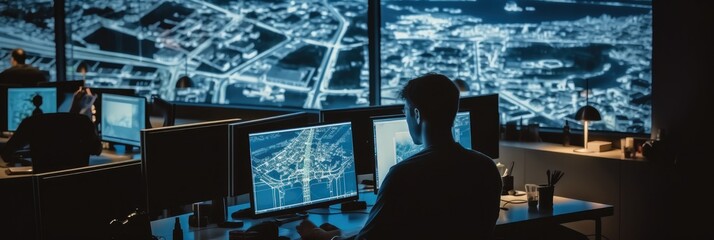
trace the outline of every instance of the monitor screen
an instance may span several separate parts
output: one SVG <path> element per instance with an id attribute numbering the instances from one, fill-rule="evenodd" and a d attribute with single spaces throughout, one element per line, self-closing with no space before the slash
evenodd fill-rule
<path id="1" fill-rule="evenodd" d="M 146 99 L 142 97 L 136 97 L 111 94 L 102 94 L 101 112 L 101 134 L 102 140 L 134 146 L 140 146 L 140 131 L 146 127 Z"/>
<path id="2" fill-rule="evenodd" d="M 149 212 L 155 214 L 164 209 L 168 209 L 198 202 L 222 198 L 230 195 L 230 160 L 229 125 L 240 121 L 240 119 L 221 120 L 142 130 L 142 166 L 145 180 Z"/>
<path id="3" fill-rule="evenodd" d="M 237 196 L 243 194 L 248 194 L 252 192 L 251 180 L 250 159 L 251 155 L 249 150 L 249 134 L 262 131 L 270 131 L 274 130 L 306 126 L 315 122 L 316 119 L 314 114 L 305 112 L 297 112 L 239 122 L 229 125 L 230 133 L 232 141 L 231 144 L 231 157 L 233 165 L 233 196 Z"/>
<path id="4" fill-rule="evenodd" d="M 7 131 L 15 131 L 22 121 L 23 120 L 28 117 L 36 114 L 53 113 L 57 112 L 57 90 L 53 87 L 20 87 L 16 88 L 8 88 L 7 93 Z"/>
<path id="5" fill-rule="evenodd" d="M 403 105 L 397 105 L 374 106 L 354 108 L 336 109 L 324 110 L 320 111 L 320 117 L 322 122 L 328 123 L 332 123 L 350 121 L 352 125 L 355 142 L 355 148 L 356 170 L 359 175 L 373 174 L 375 169 L 374 165 L 373 152 L 374 146 L 372 132 L 372 117 L 394 115 L 402 114 Z"/>
<path id="6" fill-rule="evenodd" d="M 407 123 L 404 116 L 375 118 L 373 122 L 375 161 L 375 179 L 376 184 L 375 189 L 379 188 L 390 168 L 396 164 L 408 158 L 424 149 L 422 145 L 415 145 L 410 135 Z M 455 118 L 452 133 L 455 140 L 466 149 L 472 149 L 471 143 L 470 112 L 458 112 Z"/>
<path id="7" fill-rule="evenodd" d="M 301 209 L 305 209 L 358 198 L 358 189 L 356 181 L 352 131 L 351 123 L 336 123 L 249 134 L 249 140 L 251 160 L 252 184 L 253 189 L 251 198 L 251 202 L 256 216 L 295 212 Z"/>

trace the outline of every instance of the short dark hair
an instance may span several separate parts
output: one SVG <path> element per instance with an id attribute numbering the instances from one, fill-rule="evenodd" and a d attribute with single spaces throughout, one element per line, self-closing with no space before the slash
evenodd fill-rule
<path id="1" fill-rule="evenodd" d="M 457 86 L 460 91 L 470 91 L 470 88 L 466 81 L 462 79 L 455 79 L 454 82 L 456 86 Z"/>
<path id="2" fill-rule="evenodd" d="M 24 50 L 21 48 L 16 48 L 15 50 L 14 48 L 11 54 L 12 58 L 19 64 L 25 64 L 26 56 Z"/>
<path id="3" fill-rule="evenodd" d="M 435 124 L 445 124 L 452 125 L 459 106 L 459 100 L 460 92 L 454 83 L 447 77 L 441 74 L 433 73 L 428 73 L 424 75 L 410 80 L 402 89 L 399 93 L 400 97 L 409 103 L 411 106 L 419 109 L 422 117 L 429 120 Z"/>

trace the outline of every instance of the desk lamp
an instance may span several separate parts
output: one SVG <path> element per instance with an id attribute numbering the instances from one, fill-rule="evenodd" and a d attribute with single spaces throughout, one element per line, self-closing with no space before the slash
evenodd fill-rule
<path id="1" fill-rule="evenodd" d="M 584 153 L 590 153 L 595 152 L 587 148 L 588 138 L 588 123 L 591 121 L 597 121 L 601 120 L 601 116 L 598 110 L 593 107 L 589 105 L 588 93 L 589 91 L 588 80 L 586 80 L 586 105 L 582 107 L 576 112 L 575 119 L 583 122 L 584 130 L 584 135 L 583 148 L 574 150 L 575 152 Z"/>
<path id="2" fill-rule="evenodd" d="M 184 76 L 180 77 L 176 83 L 176 86 L 174 86 L 178 89 L 182 89 L 189 88 L 193 87 L 193 83 L 191 79 L 188 74 L 187 68 L 187 64 L 188 58 L 186 55 L 185 60 L 185 72 Z"/>

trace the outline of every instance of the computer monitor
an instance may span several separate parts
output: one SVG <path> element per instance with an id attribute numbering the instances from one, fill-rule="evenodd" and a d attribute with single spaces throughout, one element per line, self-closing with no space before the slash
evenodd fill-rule
<path id="1" fill-rule="evenodd" d="M 461 97 L 459 107 L 460 111 L 467 111 L 471 112 L 471 142 L 472 149 L 482 153 L 494 159 L 499 159 L 500 137 L 499 102 L 499 94 L 488 94 L 482 95 L 466 97 Z"/>
<path id="2" fill-rule="evenodd" d="M 136 96 L 136 89 L 118 88 L 106 88 L 90 87 L 90 92 L 98 97 L 94 100 L 94 105 L 95 111 L 93 120 L 97 126 L 101 126 L 102 114 L 102 94 L 112 94 L 126 96 Z M 98 132 L 102 130 L 98 128 Z M 147 123 L 149 121 L 147 117 Z M 150 124 L 146 125 L 149 126 Z"/>
<path id="3" fill-rule="evenodd" d="M 145 181 L 147 200 L 147 207 L 150 213 L 158 213 L 164 209 L 170 209 L 197 202 L 217 199 L 230 196 L 231 181 L 229 131 L 229 125 L 240 122 L 239 118 L 179 125 L 175 126 L 141 130 L 142 171 Z"/>
<path id="4" fill-rule="evenodd" d="M 333 204 L 339 202 L 354 200 L 358 199 L 358 190 L 356 178 L 352 131 L 351 122 L 324 124 L 279 130 L 264 132 L 251 133 L 249 137 L 252 184 L 251 202 L 254 215 L 258 217 L 287 213 L 294 213 L 307 209 Z"/>
<path id="5" fill-rule="evenodd" d="M 68 112 L 70 111 L 73 100 L 74 93 L 81 87 L 83 87 L 85 83 L 84 80 L 74 80 L 70 81 L 63 81 L 43 82 L 39 82 L 37 86 L 44 87 L 55 87 L 57 90 L 57 101 L 58 105 L 57 108 L 57 112 Z"/>
<path id="6" fill-rule="evenodd" d="M 57 89 L 53 87 L 11 87 L 7 89 L 7 131 L 15 131 L 22 121 L 23 120 L 28 117 L 36 114 L 53 113 L 57 112 Z"/>
<path id="7" fill-rule="evenodd" d="M 374 147 L 372 132 L 372 125 L 371 118 L 377 116 L 384 116 L 402 114 L 403 104 L 397 105 L 389 105 L 339 109 L 333 109 L 320 111 L 320 116 L 321 122 L 329 123 L 349 121 L 352 122 L 353 132 L 355 139 L 355 156 L 357 173 L 361 175 L 374 173 Z"/>
<path id="8" fill-rule="evenodd" d="M 101 95 L 102 100 L 101 107 L 101 137 L 103 141 L 123 144 L 131 146 L 140 146 L 141 142 L 140 131 L 146 128 L 147 117 L 146 110 L 146 100 L 144 97 L 130 96 L 125 96 L 105 93 Z"/>
<path id="9" fill-rule="evenodd" d="M 249 134 L 254 132 L 275 130 L 296 127 L 304 126 L 315 123 L 317 118 L 313 114 L 306 112 L 298 112 L 280 115 L 234 123 L 229 125 L 232 142 L 231 143 L 231 154 L 233 174 L 233 190 L 232 195 L 235 196 L 252 192 L 250 163 L 249 138 Z"/>
<path id="10" fill-rule="evenodd" d="M 405 117 L 402 115 L 398 116 L 393 116 L 373 118 L 375 172 L 374 176 L 375 182 L 375 192 L 381 185 L 391 167 L 404 160 L 410 157 L 424 149 L 423 145 L 416 145 L 412 140 Z M 471 121 L 470 112 L 458 112 L 455 118 L 452 133 L 454 140 L 467 149 L 471 149 L 471 129 L 470 125 Z"/>

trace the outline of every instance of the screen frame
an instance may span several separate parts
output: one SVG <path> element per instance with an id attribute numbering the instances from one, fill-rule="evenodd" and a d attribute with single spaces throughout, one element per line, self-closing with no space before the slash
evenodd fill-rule
<path id="1" fill-rule="evenodd" d="M 269 130 L 248 131 L 249 136 L 257 134 L 264 134 L 308 128 L 313 128 L 340 125 L 350 125 L 350 129 L 353 143 L 353 162 L 355 165 L 355 175 L 354 173 L 355 181 L 355 192 L 351 195 L 325 201 L 311 203 L 303 205 L 289 207 L 277 210 L 257 212 L 255 194 L 255 185 L 252 166 L 252 160 L 247 164 L 250 164 L 251 189 L 249 196 L 252 210 L 251 214 L 256 218 L 275 216 L 279 215 L 297 213 L 305 210 L 329 206 L 338 203 L 359 200 L 359 186 L 356 168 L 356 160 L 354 156 L 355 149 L 354 144 L 355 138 L 353 133 L 352 123 L 345 121 L 346 122 L 328 123 L 315 123 L 296 127 L 280 128 Z"/>
<path id="2" fill-rule="evenodd" d="M 138 132 L 139 138 L 138 143 L 130 140 L 123 140 L 116 137 L 111 136 L 107 139 L 104 132 L 105 125 L 103 121 L 105 117 L 105 113 L 106 109 L 102 106 L 100 116 L 100 123 L 102 123 L 99 131 L 101 140 L 107 142 L 119 144 L 123 144 L 127 146 L 134 146 L 141 147 L 141 130 L 150 128 L 150 125 L 147 126 L 148 119 L 147 104 L 146 98 L 138 96 L 129 96 L 116 94 L 106 93 L 101 94 L 102 101 L 100 105 L 104 105 L 106 103 L 104 98 L 108 96 L 109 97 L 122 98 L 139 100 L 141 102 L 138 104 L 142 105 L 143 111 L 143 121 L 140 119 L 139 123 L 144 125 Z"/>

